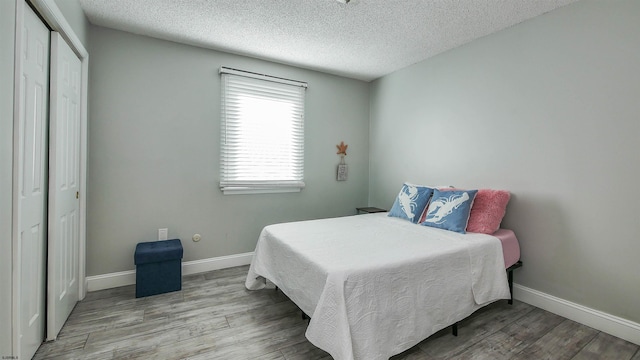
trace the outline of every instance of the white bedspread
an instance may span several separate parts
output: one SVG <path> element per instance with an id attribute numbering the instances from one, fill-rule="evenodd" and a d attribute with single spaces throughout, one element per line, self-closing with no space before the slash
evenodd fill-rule
<path id="1" fill-rule="evenodd" d="M 265 227 L 260 235 L 246 281 L 246 287 L 251 290 L 264 288 L 264 277 L 273 282 L 312 319 L 305 334 L 309 341 L 328 352 L 337 360 L 347 359 L 366 360 L 386 359 L 407 349 L 439 330 L 463 319 L 482 306 L 496 300 L 510 297 L 500 242 L 497 238 L 483 234 L 462 234 L 413 224 L 405 220 L 387 217 L 385 213 L 379 213 L 338 218 L 278 224 Z"/>

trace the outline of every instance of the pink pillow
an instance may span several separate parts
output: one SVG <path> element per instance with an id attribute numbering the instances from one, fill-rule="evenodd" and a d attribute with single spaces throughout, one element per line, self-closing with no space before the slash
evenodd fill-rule
<path id="1" fill-rule="evenodd" d="M 491 234 L 498 230 L 506 211 L 506 207 L 510 198 L 510 192 L 502 190 L 479 189 L 474 201 L 470 214 L 466 231 L 469 232 Z"/>

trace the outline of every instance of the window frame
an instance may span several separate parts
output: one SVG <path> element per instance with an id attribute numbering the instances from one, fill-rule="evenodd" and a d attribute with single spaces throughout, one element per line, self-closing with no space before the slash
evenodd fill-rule
<path id="1" fill-rule="evenodd" d="M 221 67 L 219 72 L 221 83 L 220 168 L 220 188 L 224 195 L 241 194 L 254 194 L 299 192 L 305 187 L 304 178 L 304 130 L 305 102 L 307 83 L 283 78 L 225 67 Z M 286 134 L 294 140 L 291 145 L 293 155 L 289 163 L 284 162 L 279 165 L 286 164 L 293 169 L 290 174 L 293 178 L 287 179 L 254 179 L 234 179 L 234 168 L 239 168 L 242 158 L 237 152 L 233 140 L 234 136 L 238 137 L 239 116 L 235 116 L 238 112 L 238 97 L 262 91 L 262 84 L 269 89 L 264 97 L 260 96 L 262 100 L 268 100 L 276 93 L 275 97 L 285 97 L 294 104 L 292 108 L 296 109 L 288 120 L 292 131 Z M 246 94 L 242 94 L 242 89 L 229 84 L 235 82 L 251 82 L 261 85 L 248 89 Z M 303 90 L 290 88 L 286 91 L 278 92 L 278 87 L 282 88 L 282 85 L 301 88 Z M 246 83 L 242 86 L 252 86 Z"/>

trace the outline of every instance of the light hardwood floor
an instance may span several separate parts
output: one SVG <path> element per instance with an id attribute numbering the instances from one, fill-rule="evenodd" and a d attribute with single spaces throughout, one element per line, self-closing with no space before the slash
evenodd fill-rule
<path id="1" fill-rule="evenodd" d="M 294 304 L 279 291 L 272 289 L 249 291 L 243 287 L 248 267 L 242 266 L 184 277 L 182 291 L 136 299 L 134 285 L 89 293 L 86 298 L 76 306 L 56 341 L 43 344 L 35 355 L 35 359 L 191 359 L 330 360 L 331 356 L 309 343 L 304 336 L 307 324 Z M 480 310 L 459 324 L 459 337 L 452 336 L 449 328 L 441 331 L 391 360 L 410 359 L 589 359 L 640 360 L 639 346 L 518 301 L 511 306 L 505 301 L 499 301 Z"/>

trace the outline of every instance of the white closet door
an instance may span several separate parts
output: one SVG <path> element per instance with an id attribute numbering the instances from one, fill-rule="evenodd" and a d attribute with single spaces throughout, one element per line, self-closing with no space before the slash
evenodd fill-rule
<path id="1" fill-rule="evenodd" d="M 17 347 L 20 359 L 31 359 L 44 338 L 45 314 L 45 256 L 47 229 L 47 134 L 49 79 L 49 30 L 29 7 L 25 5 L 21 25 L 21 38 L 18 63 L 20 79 L 16 94 L 20 99 L 17 107 L 18 119 L 15 135 L 18 149 L 15 153 L 17 192 L 14 196 L 17 218 L 16 248 L 14 254 L 14 261 L 18 264 L 14 279 L 19 282 L 14 285 L 15 293 L 14 298 L 17 317 Z"/>
<path id="2" fill-rule="evenodd" d="M 80 142 L 81 62 L 58 32 L 51 32 L 51 73 L 49 171 L 49 207 L 48 274 L 47 329 L 47 340 L 54 340 L 79 299 L 79 252 L 80 204 L 79 200 Z"/>

